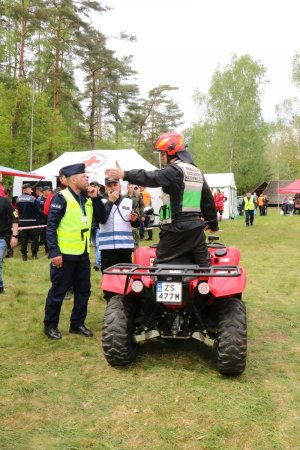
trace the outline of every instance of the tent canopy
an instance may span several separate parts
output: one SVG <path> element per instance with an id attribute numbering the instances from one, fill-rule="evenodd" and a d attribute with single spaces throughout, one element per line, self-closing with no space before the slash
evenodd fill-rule
<path id="1" fill-rule="evenodd" d="M 235 179 L 234 178 L 234 174 L 232 173 L 214 173 L 210 174 L 204 174 L 206 180 L 208 184 L 211 188 L 222 188 L 230 186 L 231 187 L 235 189 L 236 189 Z"/>
<path id="2" fill-rule="evenodd" d="M 15 176 L 31 178 L 38 179 L 44 179 L 44 176 L 26 172 L 10 168 L 4 166 L 0 166 L 0 174 L 4 175 Z"/>
<path id="3" fill-rule="evenodd" d="M 279 188 L 278 192 L 284 194 L 294 193 L 295 194 L 300 193 L 300 179 L 296 179 L 295 181 L 283 187 Z"/>
<path id="4" fill-rule="evenodd" d="M 211 189 L 219 189 L 223 192 L 227 199 L 224 204 L 224 208 L 223 217 L 225 219 L 233 218 L 238 216 L 237 205 L 237 191 L 234 177 L 234 173 L 214 173 L 210 174 L 203 174 L 208 184 Z"/>
<path id="5" fill-rule="evenodd" d="M 63 153 L 60 157 L 46 165 L 36 170 L 35 173 L 47 176 L 58 176 L 59 169 L 65 166 L 77 163 L 84 163 L 86 166 L 86 172 L 89 176 L 90 180 L 94 180 L 104 184 L 104 172 L 106 168 L 116 167 L 116 159 L 124 170 L 136 169 L 155 170 L 155 166 L 151 164 L 140 155 L 134 149 L 124 149 L 122 150 L 97 150 L 89 151 L 67 152 Z"/>
<path id="6" fill-rule="evenodd" d="M 50 163 L 35 170 L 35 174 L 41 175 L 53 189 L 57 187 L 57 179 L 60 169 L 65 166 L 78 163 L 84 163 L 86 167 L 86 171 L 90 181 L 97 181 L 104 185 L 105 176 L 104 171 L 108 168 L 116 167 L 116 160 L 124 170 L 139 169 L 144 169 L 150 171 L 158 169 L 146 160 L 138 153 L 133 149 L 124 149 L 122 150 L 96 150 L 86 151 L 66 152 Z M 157 212 L 160 202 L 161 188 L 146 188 L 151 194 L 153 201 L 153 206 Z M 23 180 L 14 178 L 13 196 L 21 195 Z M 126 189 L 127 182 L 121 182 L 124 193 Z"/>

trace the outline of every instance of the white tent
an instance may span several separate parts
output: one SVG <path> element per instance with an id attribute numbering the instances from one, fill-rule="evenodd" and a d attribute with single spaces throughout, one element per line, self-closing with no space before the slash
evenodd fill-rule
<path id="1" fill-rule="evenodd" d="M 224 204 L 224 210 L 223 217 L 224 219 L 233 218 L 238 216 L 237 205 L 237 190 L 233 173 L 214 173 L 212 174 L 204 174 L 206 180 L 210 188 L 214 190 L 219 189 L 227 197 L 227 201 Z"/>
<path id="2" fill-rule="evenodd" d="M 115 167 L 117 161 L 124 170 L 137 169 L 154 170 L 157 168 L 146 160 L 133 149 L 125 149 L 121 150 L 99 150 L 70 152 L 66 152 L 50 163 L 34 171 L 35 174 L 44 176 L 43 185 L 51 184 L 52 189 L 56 188 L 58 172 L 62 167 L 77 163 L 85 163 L 86 167 L 86 171 L 89 176 L 90 181 L 97 181 L 102 184 L 104 184 L 105 175 L 104 172 L 106 168 Z M 160 204 L 161 188 L 147 188 L 151 195 L 155 211 L 158 211 Z M 23 180 L 22 177 L 14 177 L 13 196 L 21 195 L 23 183 L 30 181 L 29 177 Z M 122 192 L 126 193 L 126 186 L 127 182 L 122 182 Z"/>

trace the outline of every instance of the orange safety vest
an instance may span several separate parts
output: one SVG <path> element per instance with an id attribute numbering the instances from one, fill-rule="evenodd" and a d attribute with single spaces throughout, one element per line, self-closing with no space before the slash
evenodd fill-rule
<path id="1" fill-rule="evenodd" d="M 142 195 L 143 199 L 143 200 L 145 207 L 150 206 L 151 206 L 151 196 L 149 192 L 145 190 L 139 193 Z"/>

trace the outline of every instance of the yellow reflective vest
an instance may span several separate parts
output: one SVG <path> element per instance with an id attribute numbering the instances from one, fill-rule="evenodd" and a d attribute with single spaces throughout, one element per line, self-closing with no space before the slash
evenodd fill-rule
<path id="1" fill-rule="evenodd" d="M 253 196 L 251 196 L 248 200 L 247 196 L 245 197 L 244 198 L 244 210 L 254 210 L 255 208 L 255 206 Z"/>
<path id="2" fill-rule="evenodd" d="M 73 255 L 80 255 L 84 253 L 86 248 L 88 253 L 90 252 L 90 234 L 93 211 L 92 203 L 91 199 L 88 199 L 85 204 L 86 215 L 85 216 L 79 204 L 69 190 L 70 189 L 65 189 L 60 192 L 65 198 L 67 204 L 65 214 L 61 220 L 57 230 L 58 243 L 61 253 Z"/>

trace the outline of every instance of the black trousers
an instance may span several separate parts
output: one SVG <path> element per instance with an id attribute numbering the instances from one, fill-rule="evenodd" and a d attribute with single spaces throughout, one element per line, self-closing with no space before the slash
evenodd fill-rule
<path id="1" fill-rule="evenodd" d="M 161 230 L 159 236 L 160 240 L 157 248 L 156 257 L 156 263 L 166 263 L 184 255 L 191 255 L 195 264 L 202 266 L 211 266 L 210 257 L 206 243 L 206 237 L 202 227 L 198 227 L 193 229 L 181 232 L 173 232 L 165 230 Z"/>
<path id="2" fill-rule="evenodd" d="M 132 261 L 132 253 L 133 249 L 114 249 L 110 250 L 101 250 L 101 271 L 102 271 L 109 267 L 119 263 L 131 263 Z M 105 300 L 108 301 L 111 297 L 115 295 L 113 292 L 107 291 L 103 291 L 103 295 Z"/>
<path id="3" fill-rule="evenodd" d="M 31 242 L 31 248 L 32 254 L 37 254 L 37 253 L 39 249 L 39 230 L 38 228 L 34 228 L 32 229 L 27 229 L 29 230 L 24 229 L 20 231 L 21 243 L 21 252 L 23 255 L 27 255 L 27 250 L 29 239 Z"/>
<path id="4" fill-rule="evenodd" d="M 249 221 L 251 226 L 252 224 L 253 226 L 254 216 L 254 210 L 246 210 L 245 213 L 245 218 L 246 226 L 249 226 Z"/>
<path id="5" fill-rule="evenodd" d="M 71 315 L 70 322 L 71 326 L 76 328 L 84 324 L 87 314 L 87 306 L 91 291 L 90 270 L 90 261 L 88 257 L 80 260 L 64 260 L 61 268 L 54 267 L 51 262 L 50 267 L 50 277 L 52 284 L 51 288 L 49 290 L 45 305 L 45 311 L 44 324 L 48 327 L 57 327 L 59 319 L 62 303 L 65 295 L 70 287 L 73 286 L 74 294 L 74 303 Z"/>
<path id="6" fill-rule="evenodd" d="M 145 235 L 145 228 L 149 227 L 150 221 L 151 220 L 150 216 L 145 216 L 145 219 L 143 223 L 141 220 L 140 231 L 140 238 L 143 239 L 144 239 Z M 148 237 L 149 239 L 153 239 L 153 231 L 152 229 L 148 229 L 147 231 L 148 233 Z"/>
<path id="7" fill-rule="evenodd" d="M 41 244 L 44 245 L 45 251 L 47 254 L 48 252 L 48 246 L 46 236 L 46 227 L 42 227 L 41 229 L 40 227 L 40 231 L 39 236 Z"/>

